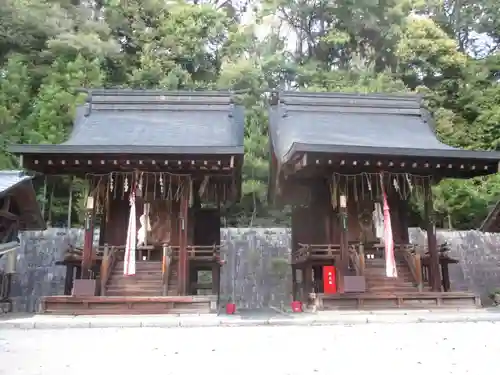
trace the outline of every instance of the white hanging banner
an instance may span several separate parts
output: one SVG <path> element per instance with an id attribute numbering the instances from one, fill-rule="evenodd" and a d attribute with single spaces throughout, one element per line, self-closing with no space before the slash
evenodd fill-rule
<path id="1" fill-rule="evenodd" d="M 384 226 L 384 243 L 385 251 L 386 273 L 387 277 L 397 278 L 398 277 L 394 251 L 394 244 L 389 206 L 387 200 L 387 196 L 385 192 L 383 181 L 383 176 L 381 173 L 380 176 L 381 188 L 383 196 L 383 204 Z"/>
<path id="2" fill-rule="evenodd" d="M 135 189 L 132 189 L 130 193 L 130 210 L 128 227 L 127 234 L 125 253 L 124 266 L 124 276 L 130 276 L 135 275 L 136 271 L 136 253 L 137 241 L 136 218 L 136 204 Z"/>

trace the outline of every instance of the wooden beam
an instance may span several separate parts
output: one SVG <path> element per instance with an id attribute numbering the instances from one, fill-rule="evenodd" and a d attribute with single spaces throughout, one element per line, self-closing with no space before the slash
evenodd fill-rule
<path id="1" fill-rule="evenodd" d="M 82 262 L 82 266 L 81 279 L 91 279 L 91 273 L 90 273 L 92 265 L 93 251 L 94 228 L 95 214 L 96 198 L 95 193 L 92 197 L 92 207 L 86 207 L 85 218 L 84 238 L 84 242 Z"/>
<path id="2" fill-rule="evenodd" d="M 2 210 L 0 212 L 0 217 L 2 217 L 8 220 L 13 221 L 17 221 L 19 220 L 19 216 L 8 211 Z"/>
<path id="3" fill-rule="evenodd" d="M 307 167 L 308 163 L 307 153 L 306 153 L 299 155 L 293 159 L 293 160 L 286 164 L 284 170 L 283 168 L 285 178 L 288 176 L 300 171 L 306 167 Z"/>
<path id="4" fill-rule="evenodd" d="M 178 295 L 186 295 L 189 281 L 187 278 L 189 277 L 188 272 L 187 240 L 188 228 L 188 217 L 189 195 L 189 185 L 187 180 L 185 180 L 182 186 L 179 217 L 179 249 L 178 272 Z"/>
<path id="5" fill-rule="evenodd" d="M 349 254 L 348 243 L 348 227 L 347 229 L 348 222 L 347 199 L 343 192 L 340 192 L 338 199 L 339 217 L 338 217 L 340 228 L 340 243 L 341 251 L 340 274 L 338 278 L 339 280 L 339 288 L 342 293 L 345 293 L 345 281 L 344 277 L 348 275 Z"/>
<path id="6" fill-rule="evenodd" d="M 90 167 L 94 169 L 111 169 L 124 168 L 134 170 L 136 169 L 158 171 L 168 168 L 174 171 L 185 170 L 224 170 L 226 171 L 234 169 L 238 164 L 235 156 L 226 155 L 206 156 L 200 155 L 200 157 L 195 159 L 179 156 L 165 159 L 158 156 L 144 156 L 136 157 L 133 155 L 122 156 L 116 155 L 79 155 L 75 156 L 69 155 L 54 155 L 50 156 L 37 156 L 26 160 L 26 167 L 36 170 L 56 169 L 63 170 L 70 170 L 87 169 Z"/>
<path id="7" fill-rule="evenodd" d="M 3 227 L 7 229 L 2 233 L 0 233 L 0 243 L 6 243 L 10 239 L 12 234 L 16 231 L 17 231 L 19 226 L 19 222 L 17 221 L 9 221 L 11 222 L 7 223 L 5 227 Z"/>
<path id="8" fill-rule="evenodd" d="M 428 249 L 430 257 L 430 266 L 429 264 L 431 290 L 435 292 L 441 291 L 441 278 L 439 262 L 439 258 L 436 235 L 436 228 L 434 220 L 433 203 L 431 185 L 430 179 L 424 183 L 424 206 L 426 225 Z"/>

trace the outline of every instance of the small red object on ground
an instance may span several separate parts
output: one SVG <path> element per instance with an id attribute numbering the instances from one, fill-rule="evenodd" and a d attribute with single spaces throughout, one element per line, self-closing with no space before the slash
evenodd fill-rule
<path id="1" fill-rule="evenodd" d="M 236 305 L 233 303 L 227 303 L 226 306 L 226 314 L 231 315 L 235 314 L 236 310 Z"/>
<path id="2" fill-rule="evenodd" d="M 292 301 L 291 305 L 293 313 L 299 313 L 303 311 L 302 308 L 302 302 L 300 301 Z"/>

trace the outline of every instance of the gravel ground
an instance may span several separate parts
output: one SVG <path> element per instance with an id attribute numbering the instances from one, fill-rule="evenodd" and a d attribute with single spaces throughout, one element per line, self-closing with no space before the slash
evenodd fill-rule
<path id="1" fill-rule="evenodd" d="M 173 328 L 140 328 L 0 330 L 0 375 L 96 375 L 153 374 L 206 375 L 232 373 L 240 375 L 270 374 L 274 375 L 345 374 L 381 373 L 385 375 L 440 374 L 481 374 L 494 373 L 500 347 L 500 323 L 451 323 L 371 324 L 347 326 L 329 326 Z"/>

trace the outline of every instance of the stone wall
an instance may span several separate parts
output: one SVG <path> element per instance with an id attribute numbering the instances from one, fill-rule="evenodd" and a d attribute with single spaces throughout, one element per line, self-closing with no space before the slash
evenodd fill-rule
<path id="1" fill-rule="evenodd" d="M 65 251 L 71 245 L 83 246 L 83 229 L 71 229 L 51 228 L 44 231 L 38 231 L 24 232 L 19 234 L 20 246 L 17 257 L 16 273 L 13 277 L 11 294 L 14 304 L 14 310 L 20 312 L 32 312 L 37 310 L 40 297 L 50 295 L 60 295 L 64 293 L 64 282 L 66 269 L 62 266 L 56 266 L 55 262 L 62 259 Z M 4 256 L 0 261 L 0 269 L 3 269 L 6 260 Z M 94 238 L 98 240 L 98 231 Z"/>
<path id="2" fill-rule="evenodd" d="M 230 228 L 221 230 L 222 257 L 227 261 L 222 270 L 221 281 L 221 301 L 234 300 L 240 308 L 280 307 L 289 305 L 291 292 L 291 270 L 288 265 L 290 256 L 290 230 L 285 228 Z M 42 232 L 25 232 L 20 235 L 21 244 L 18 255 L 17 272 L 13 279 L 12 294 L 16 311 L 31 312 L 36 311 L 41 296 L 63 294 L 65 267 L 54 265 L 55 261 L 61 259 L 63 253 L 69 244 L 82 245 L 83 232 L 79 229 L 60 229 L 52 228 Z M 451 255 L 459 260 L 460 264 L 451 266 L 450 275 L 453 290 L 470 290 L 485 296 L 492 289 L 500 286 L 500 234 L 486 234 L 475 231 L 453 232 L 439 231 L 438 242 L 446 240 L 451 244 Z M 410 229 L 410 237 L 414 243 L 424 243 L 426 233 L 418 229 Z M 0 260 L 0 269 L 3 269 L 5 258 Z"/>
<path id="3" fill-rule="evenodd" d="M 500 287 L 500 234 L 494 233 L 485 233 L 478 231 L 446 231 L 442 230 L 437 232 L 437 239 L 438 243 L 448 242 L 450 245 L 450 256 L 458 260 L 458 264 L 450 265 L 450 277 L 452 290 L 461 291 L 472 291 L 482 296 L 483 303 L 489 303 L 488 295 L 491 291 Z M 409 232 L 411 243 L 424 244 L 426 241 L 426 232 L 416 228 L 411 228 Z"/>
<path id="4" fill-rule="evenodd" d="M 238 307 L 251 308 L 258 308 L 271 306 L 279 308 L 283 305 L 289 305 L 292 291 L 292 282 L 290 262 L 290 230 L 283 228 L 256 228 L 252 229 L 246 228 L 239 229 L 232 228 L 221 231 L 222 256 L 227 262 L 222 269 L 221 280 L 221 300 L 226 301 L 230 299 L 236 303 Z"/>

